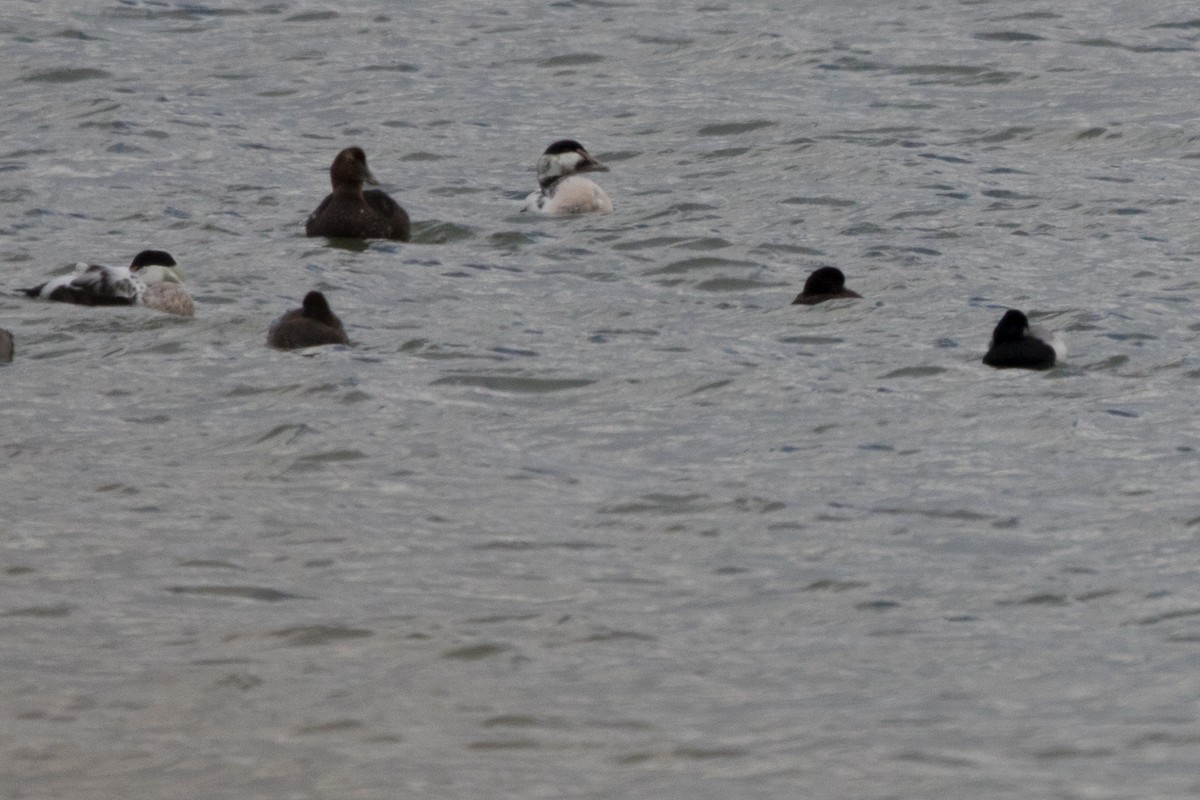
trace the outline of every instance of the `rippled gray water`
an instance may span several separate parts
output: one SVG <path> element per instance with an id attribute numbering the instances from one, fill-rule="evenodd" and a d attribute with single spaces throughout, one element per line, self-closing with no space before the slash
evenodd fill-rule
<path id="1" fill-rule="evenodd" d="M 1111 798 L 1200 796 L 1197 380 L 1196 178 L 1200 163 L 1199 13 L 1192 2 L 702 3 L 400 4 L 95 2 L 17 2 L 0 25 L 0 242 L 7 289 L 37 284 L 80 259 L 122 263 L 145 246 L 174 252 L 197 300 L 197 319 L 0 299 L 0 325 L 16 335 L 17 360 L 0 370 L 5 397 L 0 454 L 0 798 Z M 327 164 L 347 144 L 363 145 L 376 175 L 415 219 L 415 241 L 347 249 L 302 237 L 302 220 L 328 190 Z M 517 214 L 546 143 L 576 137 L 613 169 L 598 178 L 618 207 L 612 216 L 554 220 Z M 992 372 L 978 363 L 997 318 L 1012 305 L 1065 334 L 1071 354 L 1050 373 Z M 286 354 L 263 347 L 267 324 L 313 288 L 325 290 L 356 346 Z M 837 264 L 866 300 L 800 308 L 787 305 L 813 267 Z"/>

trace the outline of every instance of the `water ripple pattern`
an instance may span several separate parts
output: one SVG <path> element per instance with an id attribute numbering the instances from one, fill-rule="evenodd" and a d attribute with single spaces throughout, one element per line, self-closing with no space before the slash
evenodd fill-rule
<path id="1" fill-rule="evenodd" d="M 0 21 L 0 239 L 0 327 L 14 334 L 0 439 L 0 797 L 181 798 L 924 798 L 1184 797 L 1196 795 L 1198 589 L 1197 220 L 1200 13 L 1192 3 L 973 3 L 559 2 L 531 4 L 42 0 Z M 90 261 L 118 263 L 151 246 L 174 254 L 196 301 L 196 319 L 35 302 L 13 294 Z M 382 185 L 414 218 L 412 243 L 307 239 L 302 222 L 326 193 L 332 156 L 361 145 Z M 552 218 L 519 213 L 543 149 L 558 138 L 578 139 L 611 170 L 594 176 L 616 203 L 613 214 Z M 1012 306 L 1066 337 L 1070 355 L 1047 373 L 991 370 L 980 363 L 995 323 Z M 265 347 L 267 326 L 313 288 L 327 294 L 353 344 L 295 352 Z M 811 270 L 837 265 L 864 299 L 790 306 Z"/>

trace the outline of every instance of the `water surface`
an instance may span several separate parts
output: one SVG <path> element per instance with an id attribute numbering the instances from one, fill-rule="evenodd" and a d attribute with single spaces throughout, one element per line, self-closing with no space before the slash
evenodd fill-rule
<path id="1" fill-rule="evenodd" d="M 417 10 L 390 3 L 66 3 L 48 0 L 0 23 L 5 108 L 0 114 L 0 252 L 9 289 L 37 284 L 81 259 L 121 263 L 146 246 L 177 256 L 198 304 L 195 320 L 0 298 L 0 324 L 17 337 L 17 360 L 0 370 L 6 391 L 0 486 L 0 797 L 675 798 L 1117 798 L 1197 795 L 1197 452 L 1196 202 L 1199 15 L 1192 4 L 944 3 L 441 4 Z M 328 163 L 348 144 L 364 146 L 375 174 L 415 219 L 415 242 L 346 247 L 303 237 L 302 221 L 328 190 Z M 598 177 L 618 208 L 609 216 L 554 220 L 517 214 L 544 146 L 569 135 L 612 168 Z M 979 364 L 993 325 L 1010 306 L 1065 334 L 1071 354 L 1050 373 L 993 372 Z M 266 326 L 313 287 L 326 292 L 355 345 L 297 354 L 264 348 Z M 837 264 L 864 300 L 790 307 L 808 271 Z"/>

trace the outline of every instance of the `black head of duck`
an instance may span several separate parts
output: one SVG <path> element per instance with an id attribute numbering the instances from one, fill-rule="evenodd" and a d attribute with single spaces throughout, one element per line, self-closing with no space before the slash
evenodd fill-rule
<path id="1" fill-rule="evenodd" d="M 830 300 L 842 298 L 861 298 L 861 295 L 845 287 L 845 277 L 841 270 L 835 267 L 825 266 L 817 269 L 809 275 L 801 293 L 797 295 L 792 304 L 812 305 Z"/>

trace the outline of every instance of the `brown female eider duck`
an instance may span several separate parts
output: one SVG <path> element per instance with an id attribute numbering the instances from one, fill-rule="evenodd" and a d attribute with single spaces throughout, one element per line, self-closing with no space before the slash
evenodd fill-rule
<path id="1" fill-rule="evenodd" d="M 341 321 L 332 311 L 324 295 L 318 291 L 310 291 L 303 299 L 302 308 L 290 310 L 270 326 L 267 345 L 281 349 L 292 349 L 331 344 L 349 344 L 349 340 L 345 332 Z"/>
<path id="2" fill-rule="evenodd" d="M 348 147 L 337 154 L 329 170 L 333 190 L 307 219 L 305 227 L 307 237 L 320 237 L 360 239 L 378 238 L 407 241 L 410 236 L 410 223 L 408 215 L 388 194 L 379 189 L 363 190 L 363 182 L 377 186 L 378 182 L 369 169 L 364 151 L 358 147 Z"/>

